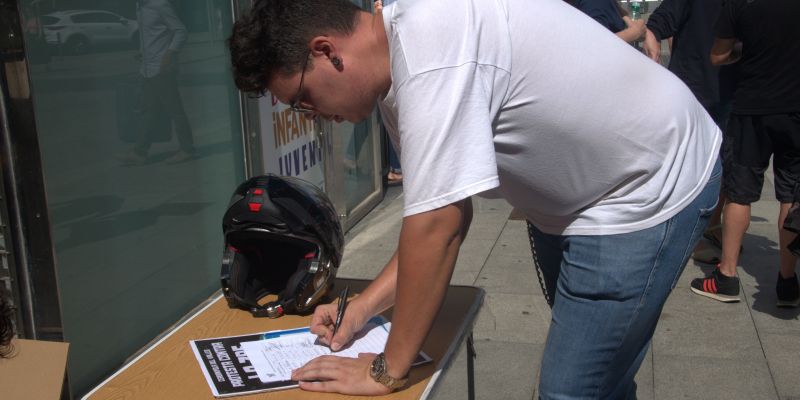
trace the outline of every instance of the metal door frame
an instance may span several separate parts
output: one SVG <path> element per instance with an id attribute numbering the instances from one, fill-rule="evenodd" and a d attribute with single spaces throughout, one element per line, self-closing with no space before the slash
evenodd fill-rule
<path id="1" fill-rule="evenodd" d="M 63 333 L 56 265 L 47 204 L 42 164 L 27 55 L 25 50 L 18 0 L 0 0 L 0 20 L 4 28 L 0 35 L 0 144 L 2 179 L 9 235 L 7 240 L 15 265 L 8 268 L 14 270 L 12 288 L 17 291 L 19 318 L 21 322 L 17 333 L 23 338 L 57 341 L 63 341 Z"/>

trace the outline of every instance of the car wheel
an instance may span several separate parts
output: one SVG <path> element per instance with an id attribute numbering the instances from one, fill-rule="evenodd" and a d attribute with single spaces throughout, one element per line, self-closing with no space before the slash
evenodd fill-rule
<path id="1" fill-rule="evenodd" d="M 88 53 L 90 44 L 88 38 L 81 36 L 71 36 L 65 44 L 66 50 L 68 54 L 76 55 L 80 55 Z"/>

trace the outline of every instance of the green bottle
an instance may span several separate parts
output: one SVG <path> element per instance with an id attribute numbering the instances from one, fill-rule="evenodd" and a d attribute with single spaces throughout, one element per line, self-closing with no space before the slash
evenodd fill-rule
<path id="1" fill-rule="evenodd" d="M 631 14 L 631 19 L 636 20 L 640 19 L 641 15 L 641 1 L 637 0 L 631 0 L 629 4 L 630 6 Z"/>

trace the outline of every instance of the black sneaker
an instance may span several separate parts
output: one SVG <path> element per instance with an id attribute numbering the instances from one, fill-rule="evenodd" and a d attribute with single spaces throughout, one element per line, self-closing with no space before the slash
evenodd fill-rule
<path id="1" fill-rule="evenodd" d="M 718 267 L 710 275 L 705 278 L 698 278 L 691 281 L 691 290 L 695 293 L 723 302 L 739 302 L 739 277 L 728 277 L 721 273 Z"/>
<path id="2" fill-rule="evenodd" d="M 798 279 L 796 274 L 789 278 L 783 278 L 779 273 L 776 287 L 777 299 L 777 307 L 797 307 L 800 303 L 800 288 L 798 284 Z"/>

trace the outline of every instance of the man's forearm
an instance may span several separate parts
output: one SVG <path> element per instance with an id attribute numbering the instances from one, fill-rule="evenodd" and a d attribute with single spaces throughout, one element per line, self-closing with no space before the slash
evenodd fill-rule
<path id="1" fill-rule="evenodd" d="M 396 250 L 392 257 L 384 267 L 382 271 L 358 297 L 356 301 L 361 303 L 365 310 L 368 310 L 371 315 L 376 315 L 390 307 L 394 304 L 397 278 L 398 258 L 398 251 Z"/>
<path id="2" fill-rule="evenodd" d="M 380 313 L 394 305 L 397 281 L 398 257 L 399 250 L 398 248 L 379 274 L 370 284 L 358 297 L 356 301 L 360 303 L 362 308 L 369 311 L 370 316 L 376 315 Z M 462 219 L 460 233 L 460 240 L 463 242 L 468 232 L 472 217 L 472 204 L 471 199 L 465 199 L 463 203 Z"/>
<path id="3" fill-rule="evenodd" d="M 392 328 L 385 352 L 389 375 L 400 378 L 405 375 L 427 336 L 445 295 L 456 261 L 459 248 L 468 228 L 466 214 L 471 212 L 471 203 L 467 200 L 429 212 L 405 218 L 401 232 L 398 254 L 397 285 Z"/>
<path id="4" fill-rule="evenodd" d="M 742 44 L 731 38 L 720 39 L 722 38 L 715 38 L 711 51 L 710 59 L 712 64 L 716 66 L 730 64 L 736 62 L 741 58 L 742 50 Z"/>

